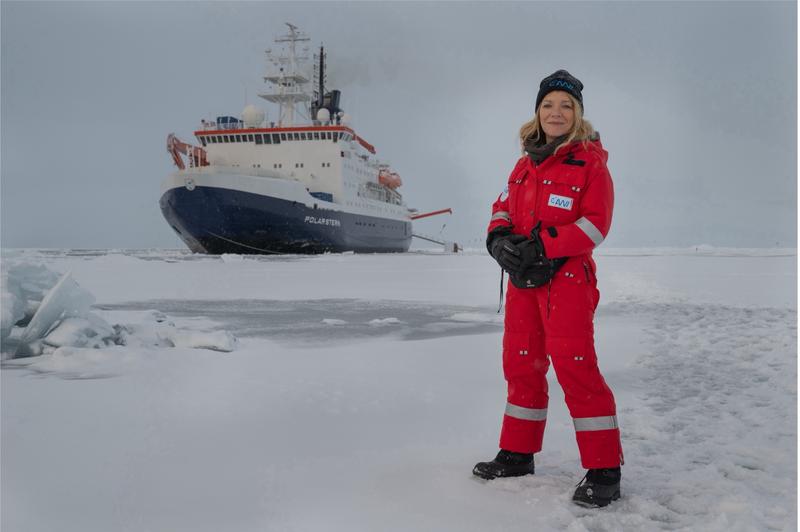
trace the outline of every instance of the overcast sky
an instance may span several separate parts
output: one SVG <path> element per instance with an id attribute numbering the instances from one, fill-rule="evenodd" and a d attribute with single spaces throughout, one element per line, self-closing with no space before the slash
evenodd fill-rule
<path id="1" fill-rule="evenodd" d="M 605 247 L 699 245 L 758 247 L 796 245 L 797 151 L 797 15 L 795 2 L 385 3 L 143 3 L 0 2 L 1 69 L 0 238 L 3 247 L 108 248 L 183 247 L 157 208 L 161 181 L 174 169 L 164 144 L 170 131 L 188 141 L 202 118 L 240 114 L 247 100 L 275 114 L 268 103 L 256 97 L 266 64 L 264 51 L 291 21 L 328 50 L 329 88 L 339 88 L 355 129 L 401 174 L 406 204 L 424 211 L 451 206 L 456 214 L 415 223 L 418 232 L 444 235 L 469 246 L 480 246 L 491 208 L 520 152 L 516 131 L 531 116 L 539 80 L 562 67 L 583 81 L 586 115 L 601 133 L 616 189 L 614 223 Z"/>

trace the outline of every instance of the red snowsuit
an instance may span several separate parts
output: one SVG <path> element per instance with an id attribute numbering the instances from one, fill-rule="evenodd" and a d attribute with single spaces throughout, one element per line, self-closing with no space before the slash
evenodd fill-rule
<path id="1" fill-rule="evenodd" d="M 501 449 L 522 453 L 534 453 L 541 450 L 548 403 L 546 374 L 551 360 L 576 429 L 576 436 L 583 468 L 612 468 L 621 465 L 623 459 L 614 398 L 598 369 L 593 337 L 593 315 L 599 300 L 592 250 L 603 241 L 610 228 L 613 206 L 613 184 L 606 166 L 607 154 L 598 139 L 587 143 L 577 142 L 563 148 L 536 166 L 527 155 L 518 161 L 508 180 L 508 187 L 493 205 L 489 231 L 501 226 L 511 226 L 513 233 L 529 236 L 536 223 L 542 221 L 541 238 L 548 258 L 570 257 L 547 286 L 519 289 L 508 283 L 503 344 L 503 367 L 508 386 L 508 397 L 500 439 Z"/>

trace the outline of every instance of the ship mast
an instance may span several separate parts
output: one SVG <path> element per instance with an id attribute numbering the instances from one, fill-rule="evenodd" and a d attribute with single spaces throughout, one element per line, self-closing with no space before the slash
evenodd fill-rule
<path id="1" fill-rule="evenodd" d="M 294 124 L 296 107 L 299 103 L 307 107 L 307 102 L 311 101 L 311 95 L 306 87 L 310 80 L 304 68 L 308 55 L 297 55 L 297 43 L 311 40 L 302 32 L 298 31 L 298 27 L 286 22 L 289 29 L 289 34 L 275 38 L 275 42 L 280 44 L 287 43 L 279 52 L 275 53 L 271 50 L 265 50 L 272 67 L 263 80 L 271 84 L 270 92 L 259 94 L 259 97 L 271 102 L 279 104 L 279 126 L 290 126 Z"/>

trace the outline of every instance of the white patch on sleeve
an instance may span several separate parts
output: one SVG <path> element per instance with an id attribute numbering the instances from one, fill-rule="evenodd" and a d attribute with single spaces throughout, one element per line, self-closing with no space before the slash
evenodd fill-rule
<path id="1" fill-rule="evenodd" d="M 501 201 L 505 201 L 508 197 L 509 191 L 508 185 L 506 185 L 506 186 L 499 197 L 500 202 Z"/>
<path id="2" fill-rule="evenodd" d="M 571 210 L 573 205 L 573 198 L 561 196 L 555 194 L 551 194 L 548 201 L 549 206 L 558 208 L 566 210 Z"/>

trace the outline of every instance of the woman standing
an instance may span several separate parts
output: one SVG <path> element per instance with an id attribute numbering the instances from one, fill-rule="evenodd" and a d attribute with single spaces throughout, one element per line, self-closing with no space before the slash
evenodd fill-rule
<path id="1" fill-rule="evenodd" d="M 601 507 L 620 497 L 622 451 L 614 398 L 598 369 L 593 338 L 593 315 L 599 300 L 592 250 L 604 240 L 610 228 L 613 205 L 613 185 L 606 165 L 607 155 L 590 123 L 583 118 L 582 83 L 562 69 L 542 80 L 536 101 L 535 117 L 521 127 L 520 138 L 526 153 L 517 163 L 508 180 L 508 185 L 493 206 L 486 246 L 511 279 L 507 294 L 503 348 L 503 370 L 509 388 L 500 438 L 500 452 L 492 461 L 478 463 L 472 473 L 486 479 L 534 474 L 533 454 L 541 450 L 548 404 L 546 373 L 551 360 L 574 423 L 582 464 L 588 471 L 574 493 L 573 501 L 584 506 Z"/>

